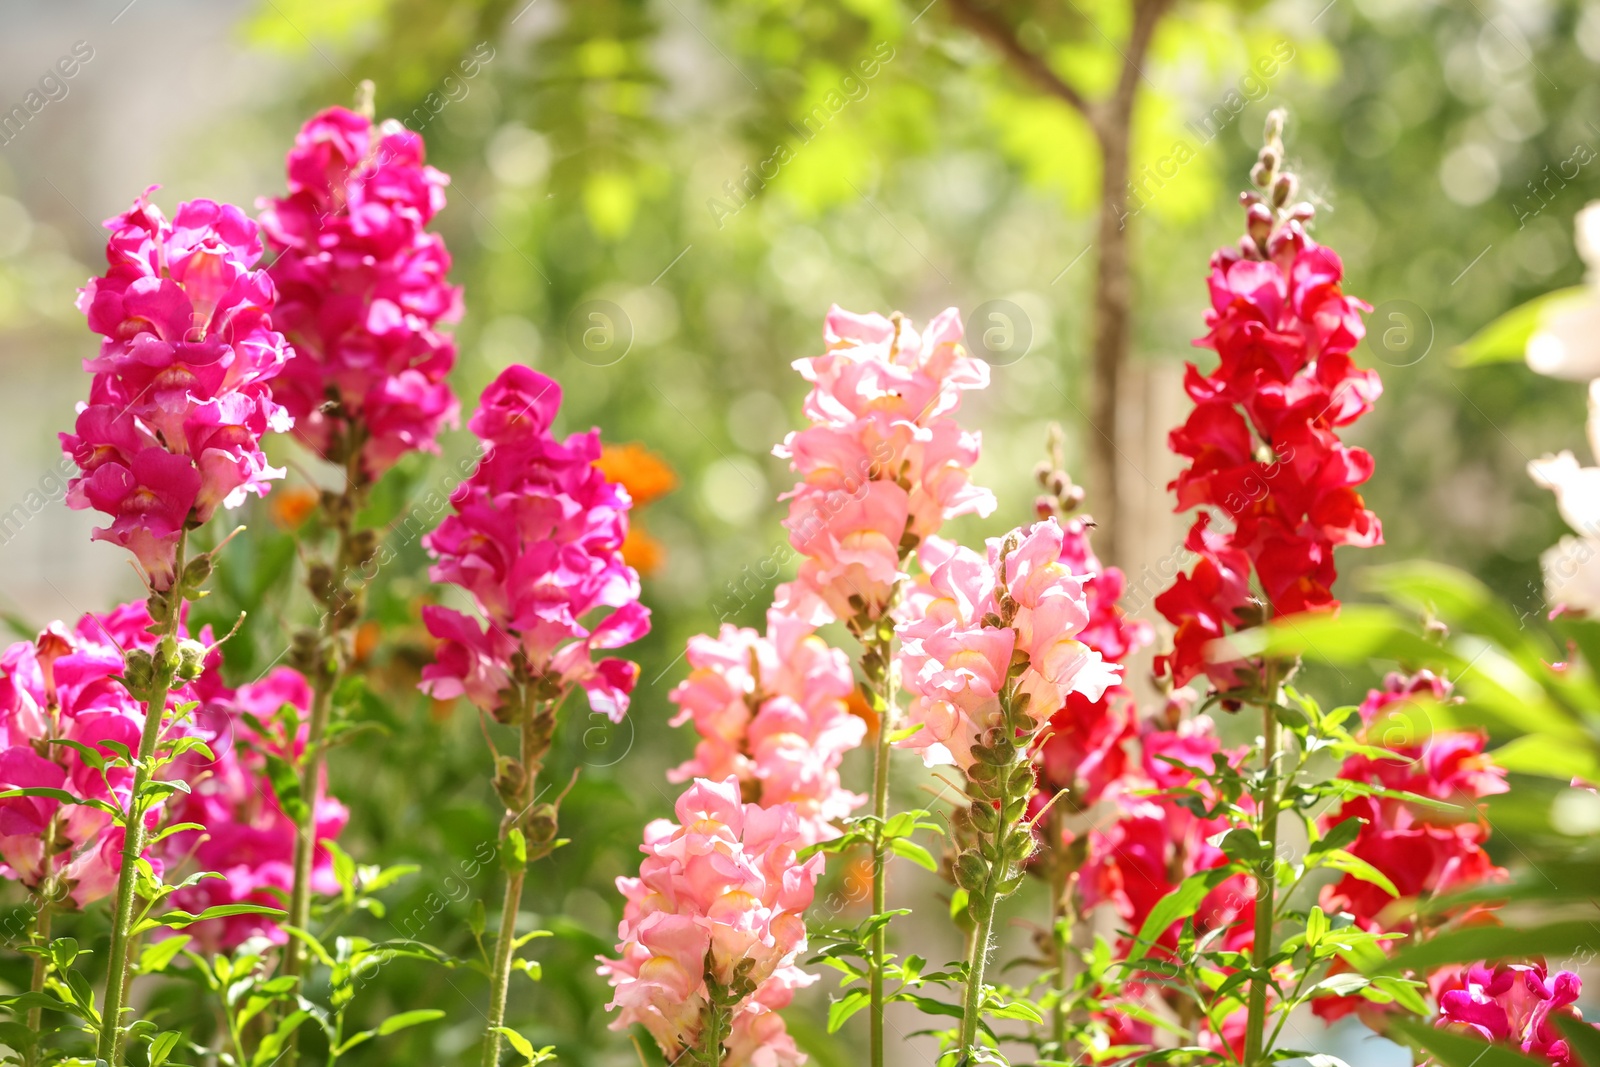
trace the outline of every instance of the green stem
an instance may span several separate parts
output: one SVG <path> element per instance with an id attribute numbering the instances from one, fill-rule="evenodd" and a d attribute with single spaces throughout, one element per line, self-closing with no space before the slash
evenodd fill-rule
<path id="1" fill-rule="evenodd" d="M 958 869 L 974 856 L 983 866 L 982 883 L 969 891 L 975 931 L 970 948 L 960 1036 L 961 1065 L 970 1064 L 977 1045 L 984 997 L 984 980 L 997 904 L 1016 890 L 1016 870 L 1032 851 L 1031 830 L 1023 825 L 1027 797 L 1021 790 L 1033 788 L 1033 776 L 1026 763 L 1033 726 L 1009 680 L 1000 697 L 1002 712 L 1000 724 L 986 732 L 983 744 L 973 747 L 976 763 L 969 775 L 968 785 L 973 823 L 982 838 L 984 823 L 994 820 L 986 842 L 958 857 Z"/>
<path id="2" fill-rule="evenodd" d="M 119 1067 L 119 1031 L 127 975 L 137 864 L 145 845 L 144 809 L 141 798 L 149 782 L 149 766 L 162 730 L 168 696 L 173 684 L 177 661 L 175 636 L 181 615 L 186 531 L 178 537 L 173 584 L 165 594 L 165 610 L 152 659 L 153 673 L 145 706 L 145 717 L 125 821 L 125 834 L 115 897 L 102 1016 L 96 1055 L 112 1067 Z"/>
<path id="3" fill-rule="evenodd" d="M 499 1057 L 501 1036 L 495 1029 L 503 1025 L 516 932 L 517 919 L 525 880 L 525 870 L 517 870 L 508 876 L 493 969 L 490 1006 L 482 1061 L 483 1067 L 496 1067 Z"/>
<path id="4" fill-rule="evenodd" d="M 538 840 L 530 842 L 524 826 L 529 825 L 530 810 L 536 798 L 536 782 L 553 738 L 555 703 L 535 704 L 529 684 L 523 684 L 524 697 L 518 715 L 521 772 L 520 787 L 505 798 L 509 804 L 501 828 L 501 853 L 508 856 L 507 843 L 513 830 L 524 832 L 525 857 L 522 865 L 509 870 L 491 979 L 490 1011 L 486 1022 L 481 1067 L 497 1067 L 501 1049 L 502 1036 L 498 1031 L 504 1024 L 511 972 L 515 954 L 516 928 L 526 876 L 526 865 L 548 852 L 554 836 L 554 809 L 552 805 L 547 835 L 542 825 Z"/>
<path id="5" fill-rule="evenodd" d="M 872 859 L 872 915 L 881 915 L 886 911 L 888 843 L 883 834 L 889 812 L 889 776 L 892 734 L 894 730 L 897 698 L 892 659 L 892 632 L 880 629 L 876 640 L 868 646 L 863 657 L 863 669 L 874 686 L 878 729 L 874 759 L 873 795 L 875 823 Z M 887 965 L 887 924 L 880 924 L 872 933 L 869 981 L 869 1060 L 871 1067 L 884 1067 L 885 987 L 884 973 Z"/>
<path id="6" fill-rule="evenodd" d="M 975 930 L 971 943 L 971 951 L 968 963 L 968 976 L 964 994 L 960 1046 L 962 1057 L 959 1064 L 971 1063 L 971 1052 L 976 1046 L 983 996 L 984 976 L 990 941 L 992 937 L 995 906 L 992 875 L 990 885 L 983 892 L 983 898 L 979 903 Z"/>
<path id="7" fill-rule="evenodd" d="M 359 465 L 360 447 L 351 446 L 347 465 L 345 490 L 331 510 L 337 537 L 334 559 L 327 576 L 328 588 L 318 589 L 312 581 L 312 595 L 323 603 L 323 614 L 318 630 L 314 670 L 310 671 L 313 693 L 300 781 L 303 804 L 296 830 L 288 924 L 302 930 L 310 930 L 311 885 L 314 862 L 316 814 L 326 757 L 325 740 L 332 709 L 332 699 L 347 666 L 344 633 L 359 614 L 349 580 L 355 564 L 354 519 L 362 501 L 363 475 Z M 286 946 L 282 969 L 286 975 L 302 975 L 308 958 L 305 944 L 298 938 L 291 938 Z M 285 1056 L 290 1067 L 297 1059 L 297 1047 L 292 1043 Z"/>
<path id="8" fill-rule="evenodd" d="M 1263 1042 L 1267 1012 L 1267 996 L 1270 980 L 1265 971 L 1271 953 L 1276 901 L 1276 853 L 1279 789 L 1275 774 L 1279 733 L 1274 707 L 1276 683 L 1268 686 L 1269 700 L 1263 707 L 1263 767 L 1265 776 L 1262 790 L 1260 832 L 1264 855 L 1256 882 L 1252 968 L 1259 973 L 1250 983 L 1244 1063 L 1246 1067 L 1252 1067 L 1265 1062 Z"/>
<path id="9" fill-rule="evenodd" d="M 1054 854 L 1051 858 L 1051 936 L 1054 970 L 1052 982 L 1056 997 L 1051 1016 L 1051 1037 L 1054 1048 L 1053 1057 L 1064 1061 L 1068 1015 L 1066 1002 L 1068 951 L 1072 914 L 1067 899 L 1070 874 L 1066 857 L 1062 852 L 1064 817 L 1059 804 L 1051 807 L 1048 824 L 1049 847 Z"/>
<path id="10" fill-rule="evenodd" d="M 33 960 L 30 992 L 42 993 L 49 968 L 48 952 L 51 938 L 52 914 L 50 901 L 47 895 L 38 901 L 29 942 L 41 951 Z M 29 1031 L 37 1037 L 40 1033 L 42 1021 L 42 1008 L 34 1007 L 27 1012 L 27 1024 Z M 35 1067 L 38 1061 L 38 1042 L 28 1048 L 24 1060 L 26 1067 Z"/>

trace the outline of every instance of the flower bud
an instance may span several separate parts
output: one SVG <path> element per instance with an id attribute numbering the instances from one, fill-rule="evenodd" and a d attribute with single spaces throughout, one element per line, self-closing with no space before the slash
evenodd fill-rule
<path id="1" fill-rule="evenodd" d="M 150 690 L 154 679 L 155 671 L 153 658 L 149 652 L 141 649 L 133 649 L 126 654 L 122 674 L 127 688 L 131 694 L 142 699 Z"/>
<path id="2" fill-rule="evenodd" d="M 198 679 L 204 670 L 204 663 L 207 653 L 206 647 L 197 640 L 187 639 L 179 643 L 176 676 L 184 682 L 192 682 Z"/>
<path id="3" fill-rule="evenodd" d="M 1274 219 L 1272 210 L 1262 203 L 1255 203 L 1247 210 L 1247 231 L 1251 239 L 1259 245 L 1264 245 L 1271 234 Z"/>
<path id="4" fill-rule="evenodd" d="M 958 886 L 970 893 L 975 893 L 983 889 L 988 873 L 988 867 L 977 853 L 970 851 L 958 855 L 954 868 L 954 877 Z"/>
<path id="5" fill-rule="evenodd" d="M 1279 175 L 1273 187 L 1273 197 L 1275 205 L 1282 207 L 1289 203 L 1294 197 L 1298 189 L 1297 180 L 1293 174 L 1286 173 Z"/>

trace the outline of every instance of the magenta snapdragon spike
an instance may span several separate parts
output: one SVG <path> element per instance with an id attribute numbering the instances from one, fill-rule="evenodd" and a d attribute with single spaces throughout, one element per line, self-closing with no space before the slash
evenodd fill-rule
<path id="1" fill-rule="evenodd" d="M 487 450 L 475 473 L 450 497 L 454 511 L 423 542 L 436 560 L 429 574 L 434 581 L 455 584 L 470 593 L 486 624 L 455 610 L 432 605 L 424 609 L 424 622 L 440 644 L 436 662 L 424 668 L 422 689 L 440 700 L 463 695 L 485 711 L 500 710 L 517 659 L 553 692 L 583 687 L 593 709 L 621 722 L 637 675 L 637 664 L 617 658 L 593 659 L 593 651 L 630 644 L 649 631 L 649 610 L 639 603 L 639 575 L 622 561 L 621 548 L 627 529 L 628 495 L 593 466 L 601 451 L 598 431 L 573 434 L 561 442 L 549 432 L 562 395 L 556 382 L 524 366 L 511 366 L 487 387 L 470 425 Z M 596 624 L 591 613 L 609 609 Z"/>
<path id="2" fill-rule="evenodd" d="M 1558 1016 L 1582 1021 L 1582 1014 L 1575 1006 L 1583 987 L 1578 974 L 1564 970 L 1551 974 L 1542 960 L 1526 964 L 1474 964 L 1464 972 L 1460 987 L 1441 994 L 1438 1026 L 1476 1035 L 1488 1041 L 1514 1048 L 1554 1067 L 1572 1067 L 1580 1063 L 1555 1021 Z"/>
<path id="3" fill-rule="evenodd" d="M 206 522 L 218 507 L 238 507 L 250 493 L 265 495 L 268 481 L 284 473 L 269 466 L 260 444 L 264 433 L 289 429 L 290 415 L 271 398 L 269 382 L 280 373 L 291 353 L 282 335 L 273 329 L 274 287 L 265 271 L 252 269 L 263 253 L 255 223 L 240 209 L 204 199 L 182 203 L 171 223 L 143 196 L 126 213 L 108 220 L 107 273 L 86 283 L 77 302 L 92 329 L 103 336 L 99 355 L 83 364 L 94 375 L 87 404 L 80 404 L 75 432 L 60 434 L 62 447 L 82 471 L 70 484 L 66 501 L 74 509 L 93 508 L 111 517 L 111 524 L 95 530 L 93 536 L 133 550 L 153 590 L 170 588 L 181 532 Z"/>
<path id="4" fill-rule="evenodd" d="M 168 726 L 166 737 L 193 737 L 205 742 L 214 759 L 192 749 L 164 770 L 164 776 L 192 783 L 190 791 L 176 793 L 165 816 L 171 823 L 194 822 L 205 828 L 171 834 L 142 853 L 155 871 L 210 871 L 224 875 L 175 892 L 171 902 L 195 914 L 215 904 L 250 903 L 278 907 L 291 878 L 295 826 L 282 812 L 265 773 L 264 738 L 256 737 L 242 712 L 268 722 L 285 703 L 302 708 L 310 696 L 305 680 L 289 668 L 279 668 L 262 680 L 234 691 L 221 682 L 219 654 L 212 652 L 197 679 L 171 689 L 168 707 L 197 704 L 191 719 Z M 138 751 L 146 710 L 118 679 L 125 666 L 124 651 L 155 649 L 146 605 L 132 602 L 103 615 L 85 615 L 72 629 L 54 622 L 33 641 L 16 642 L 0 654 L 0 789 L 49 788 L 127 808 L 134 774 L 124 763 L 98 770 L 75 745 L 85 745 L 111 761 L 115 744 Z M 124 834 L 106 811 L 45 795 L 0 798 L 0 874 L 15 880 L 50 907 L 84 907 L 111 894 L 121 869 Z M 250 936 L 263 935 L 278 944 L 287 939 L 277 924 L 257 913 L 192 925 L 187 932 L 211 948 L 231 949 Z M 348 817 L 343 804 L 324 796 L 318 808 L 318 841 L 335 837 Z M 319 875 L 333 889 L 330 857 L 322 850 Z M 147 830 L 154 829 L 164 813 L 158 807 L 147 814 Z M 198 639 L 210 642 L 209 628 Z"/>
<path id="5" fill-rule="evenodd" d="M 535 787 L 554 734 L 557 709 L 575 687 L 585 690 L 591 710 L 620 723 L 639 672 L 636 663 L 594 653 L 632 643 L 649 631 L 649 611 L 639 601 L 639 578 L 622 557 L 630 498 L 594 465 L 601 455 L 598 430 L 558 439 L 550 431 L 562 397 L 556 382 L 524 366 L 513 365 L 487 386 L 470 424 L 485 452 L 475 472 L 451 496 L 453 511 L 423 542 L 435 558 L 430 577 L 466 590 L 484 621 L 436 604 L 423 608 L 423 621 L 438 643 L 435 662 L 424 668 L 420 688 L 439 700 L 462 696 L 518 732 L 518 756 L 497 756 L 495 786 L 505 808 L 499 839 L 508 879 L 491 973 L 491 997 L 480 1063 L 497 1067 L 526 867 L 556 849 L 560 794 L 545 800 Z"/>
<path id="6" fill-rule="evenodd" d="M 954 308 L 939 314 L 920 335 L 904 316 L 856 315 L 834 307 L 827 317 L 824 355 L 798 360 L 794 366 L 813 387 L 804 404 L 810 427 L 790 434 L 774 453 L 789 461 L 802 480 L 787 496 L 791 545 L 803 556 L 797 580 L 779 590 L 779 608 L 819 624 L 830 620 L 877 619 L 884 614 L 903 576 L 902 559 L 949 518 L 968 513 L 989 515 L 996 505 L 992 493 L 971 483 L 969 471 L 979 456 L 980 435 L 963 429 L 954 418 L 964 391 L 986 387 L 990 368 L 961 347 L 961 320 Z"/>
<path id="7" fill-rule="evenodd" d="M 276 397 L 295 417 L 297 434 L 322 456 L 345 464 L 344 449 L 359 449 L 361 473 L 374 480 L 410 450 L 437 451 L 437 433 L 457 420 L 458 404 L 445 379 L 455 362 L 455 343 L 437 327 L 460 316 L 460 290 L 444 281 L 451 261 L 442 239 L 424 228 L 444 205 L 447 176 L 424 163 L 423 139 L 392 119 L 375 126 L 370 118 L 342 108 L 330 108 L 306 122 L 287 158 L 288 196 L 262 202 L 261 223 L 277 256 L 269 270 L 281 293 L 277 319 L 294 344 L 296 356 L 274 387 Z"/>
<path id="8" fill-rule="evenodd" d="M 805 1061 L 776 1011 L 788 1004 L 794 990 L 816 979 L 795 966 L 808 941 L 802 913 L 811 904 L 824 859 L 820 853 L 801 863 L 795 851 L 803 843 L 798 814 L 789 803 L 768 808 L 742 802 L 736 777 L 717 782 L 698 778 L 675 803 L 676 823 L 662 818 L 646 827 L 642 849 L 646 856 L 637 878 L 618 878 L 617 885 L 627 901 L 619 931 L 618 960 L 602 958 L 600 970 L 615 989 L 613 1030 L 641 1023 L 657 1041 L 668 1061 L 720 1067 L 793 1067 Z"/>
<path id="9" fill-rule="evenodd" d="M 197 727 L 209 738 L 214 760 L 188 753 L 176 766 L 192 787 L 174 798 L 171 822 L 196 824 L 204 829 L 179 831 L 163 839 L 158 852 L 170 866 L 219 873 L 221 879 L 205 879 L 172 894 L 173 905 L 195 914 L 215 906 L 247 904 L 278 908 L 293 890 L 296 824 L 284 811 L 267 772 L 268 752 L 290 763 L 303 752 L 306 739 L 305 714 L 313 698 L 310 683 L 293 668 L 277 667 L 260 680 L 229 691 L 214 681 L 215 691 L 197 713 Z M 272 917 L 248 912 L 191 925 L 185 932 L 207 950 L 229 952 L 254 936 L 282 946 L 289 936 Z M 327 793 L 325 779 L 317 793 L 313 823 L 315 843 L 312 890 L 333 895 L 339 888 L 326 842 L 337 837 L 349 819 L 348 808 Z M 292 752 L 284 737 L 259 734 L 254 724 L 276 724 L 284 707 L 295 709 L 296 733 Z"/>
<path id="10" fill-rule="evenodd" d="M 805 621 L 774 611 L 768 615 L 767 634 L 725 624 L 716 638 L 703 634 L 690 639 L 685 656 L 692 673 L 668 695 L 680 710 L 672 725 L 692 722 L 700 738 L 693 758 L 668 774 L 671 781 L 737 779 L 745 799 L 768 807 L 791 803 L 796 810 L 801 841 L 808 845 L 840 836 L 839 823 L 868 799 L 843 788 L 838 770 L 845 754 L 860 745 L 867 731 L 864 719 L 850 713 L 847 702 L 856 686 L 846 654 L 825 644 Z"/>

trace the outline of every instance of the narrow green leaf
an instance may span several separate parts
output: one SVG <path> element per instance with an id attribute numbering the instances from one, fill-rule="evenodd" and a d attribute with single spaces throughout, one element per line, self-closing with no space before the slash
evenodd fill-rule
<path id="1" fill-rule="evenodd" d="M 1398 1019 L 1392 1023 L 1402 1034 L 1431 1053 L 1442 1067 L 1547 1067 L 1545 1061 L 1533 1059 L 1519 1052 L 1446 1030 L 1440 1029 L 1420 1020 Z"/>
<path id="2" fill-rule="evenodd" d="M 837 1032 L 849 1018 L 870 1004 L 870 996 L 868 990 L 853 990 L 840 999 L 832 1001 L 829 1006 L 827 1029 L 830 1034 Z"/>
<path id="3" fill-rule="evenodd" d="M 1158 901 L 1139 930 L 1124 966 L 1131 968 L 1143 961 L 1173 923 L 1192 915 L 1206 895 L 1224 880 L 1236 873 L 1231 867 L 1220 867 L 1199 872 L 1190 876 Z"/>
<path id="4" fill-rule="evenodd" d="M 1447 931 L 1400 952 L 1375 969 L 1378 973 L 1426 972 L 1444 964 L 1503 959 L 1519 959 L 1542 955 L 1556 957 L 1568 954 L 1578 947 L 1595 943 L 1600 924 L 1586 921 L 1567 921 L 1529 928 L 1478 926 Z"/>
<path id="5" fill-rule="evenodd" d="M 1573 286 L 1543 294 L 1502 314 L 1454 349 L 1456 365 L 1464 367 L 1506 362 L 1516 362 L 1524 359 L 1528 341 L 1550 314 L 1585 298 L 1591 293 L 1587 286 Z"/>
<path id="6" fill-rule="evenodd" d="M 446 1012 L 436 1009 L 421 1009 L 401 1013 L 385 1019 L 377 1028 L 377 1036 L 387 1036 L 396 1032 L 442 1018 Z"/>
<path id="7" fill-rule="evenodd" d="M 938 862 L 926 848 L 904 837 L 896 837 L 889 842 L 891 851 L 896 855 L 909 860 L 929 871 L 938 871 Z"/>

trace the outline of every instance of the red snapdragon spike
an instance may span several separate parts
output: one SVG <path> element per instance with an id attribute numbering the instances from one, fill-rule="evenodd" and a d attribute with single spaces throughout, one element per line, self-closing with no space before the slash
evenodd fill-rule
<path id="1" fill-rule="evenodd" d="M 278 256 L 269 269 L 281 295 L 275 317 L 294 343 L 296 356 L 274 387 L 276 396 L 295 417 L 297 434 L 322 455 L 331 457 L 353 433 L 361 443 L 361 470 L 375 479 L 409 451 L 436 451 L 439 430 L 456 424 L 459 406 L 445 379 L 455 362 L 455 342 L 438 327 L 460 315 L 460 290 L 444 281 L 452 261 L 440 237 L 424 229 L 444 204 L 448 176 L 425 164 L 422 138 L 391 119 L 380 124 L 344 108 L 331 108 L 306 122 L 287 158 L 288 195 L 261 203 L 261 225 Z"/>
<path id="2" fill-rule="evenodd" d="M 1213 770 L 1212 756 L 1220 753 L 1237 765 L 1244 752 L 1222 750 L 1210 719 L 1201 717 L 1188 720 L 1173 731 L 1146 729 L 1141 736 L 1142 762 L 1117 781 L 1112 792 L 1123 815 L 1108 827 L 1090 832 L 1089 857 L 1082 879 L 1085 906 L 1111 903 L 1126 930 L 1138 931 L 1157 903 L 1190 874 L 1226 864 L 1228 858 L 1208 840 L 1228 827 L 1225 818 L 1203 819 L 1160 790 L 1194 789 L 1209 797 L 1212 788 L 1194 772 Z M 1218 947 L 1247 952 L 1253 938 L 1254 899 L 1249 878 L 1243 874 L 1228 878 L 1209 893 L 1193 917 L 1197 933 L 1226 928 Z M 1152 955 L 1162 958 L 1176 951 L 1180 922 L 1163 933 Z"/>
<path id="3" fill-rule="evenodd" d="M 1259 621 L 1261 600 L 1275 614 L 1336 610 L 1334 547 L 1342 545 L 1370 546 L 1381 542 L 1381 526 L 1355 489 L 1372 475 L 1371 456 L 1341 442 L 1336 431 L 1367 412 L 1382 389 L 1375 373 L 1357 368 L 1349 355 L 1365 333 L 1359 312 L 1368 306 L 1341 293 L 1342 266 L 1336 254 L 1310 240 L 1294 217 L 1287 219 L 1263 245 L 1258 259 L 1225 248 L 1211 259 L 1209 333 L 1195 343 L 1217 352 L 1218 364 L 1207 374 L 1190 364 L 1184 386 L 1196 405 L 1188 419 L 1170 435 L 1170 448 L 1189 463 L 1171 485 L 1180 510 L 1201 507 L 1186 544 L 1201 559 L 1154 603 L 1177 630 L 1172 653 L 1158 658 L 1157 667 L 1180 686 L 1203 673 L 1218 690 L 1236 687 L 1247 664 L 1227 661 L 1214 644 L 1229 631 Z"/>
<path id="4" fill-rule="evenodd" d="M 1484 751 L 1487 738 L 1477 731 L 1438 731 L 1416 738 L 1407 705 L 1419 699 L 1441 701 L 1450 698 L 1450 684 L 1430 671 L 1413 674 L 1390 673 L 1381 689 L 1371 691 L 1359 709 L 1363 720 L 1371 729 L 1365 741 L 1388 752 L 1389 756 L 1359 755 L 1348 758 L 1338 772 L 1341 779 L 1376 785 L 1395 794 L 1415 794 L 1417 803 L 1393 795 L 1354 797 L 1321 821 L 1323 832 L 1352 817 L 1364 821 L 1347 850 L 1386 876 L 1398 891 L 1398 897 L 1365 880 L 1347 875 L 1322 890 L 1320 904 L 1327 913 L 1347 912 L 1361 929 L 1390 933 L 1413 933 L 1416 901 L 1480 883 L 1505 880 L 1507 871 L 1494 864 L 1485 848 L 1491 828 L 1481 812 L 1481 799 L 1507 791 L 1506 774 Z M 1313 1012 L 1330 1021 L 1354 1012 L 1378 1028 L 1396 1006 L 1378 1006 L 1358 996 L 1320 998 L 1313 1002 Z M 1435 917 L 1460 923 L 1487 919 L 1482 908 L 1466 908 Z M 1449 971 L 1427 976 L 1434 987 L 1451 979 Z M 1454 806 L 1445 810 L 1423 802 L 1432 800 Z"/>
<path id="5" fill-rule="evenodd" d="M 1062 802 L 1081 810 L 1092 806 L 1124 773 L 1129 762 L 1125 745 L 1137 734 L 1132 693 L 1120 683 L 1108 687 L 1096 700 L 1079 691 L 1068 694 L 1065 705 L 1051 715 L 1036 744 L 1038 792 L 1031 804 L 1035 813 L 1058 792 L 1068 791 Z M 1130 618 L 1119 604 L 1126 582 L 1120 569 L 1103 566 L 1090 545 L 1088 526 L 1079 518 L 1062 522 L 1063 535 L 1060 560 L 1072 573 L 1086 576 L 1084 584 L 1088 621 L 1076 638 L 1110 664 L 1123 664 L 1133 652 L 1149 644 L 1153 636 L 1150 624 Z"/>

